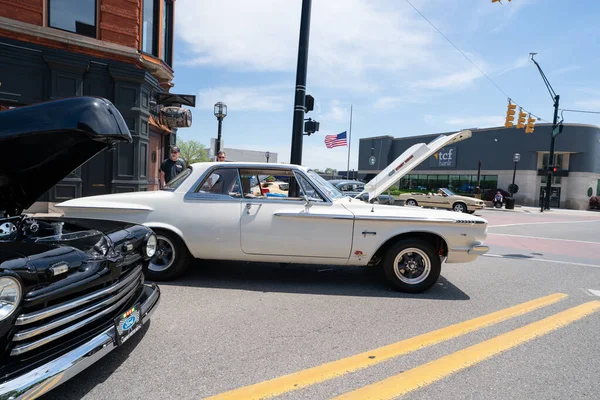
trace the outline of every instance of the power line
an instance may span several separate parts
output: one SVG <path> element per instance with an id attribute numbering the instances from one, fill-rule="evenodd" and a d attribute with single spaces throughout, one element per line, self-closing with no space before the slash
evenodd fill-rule
<path id="1" fill-rule="evenodd" d="M 424 15 L 408 0 L 404 0 L 418 13 L 439 33 L 458 51 L 485 77 L 502 93 L 510 100 L 511 100 L 510 96 L 505 92 L 486 74 L 459 48 L 445 35 Z M 528 111 L 517 103 L 515 101 L 514 103 L 526 112 L 537 118 L 540 121 L 549 122 L 539 117 Z"/>

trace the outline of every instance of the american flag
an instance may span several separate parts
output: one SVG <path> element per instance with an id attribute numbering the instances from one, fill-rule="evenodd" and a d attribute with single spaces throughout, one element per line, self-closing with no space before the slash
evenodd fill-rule
<path id="1" fill-rule="evenodd" d="M 327 148 L 332 148 L 338 146 L 347 146 L 346 132 L 345 131 L 337 135 L 329 135 L 325 136 L 325 143 Z"/>

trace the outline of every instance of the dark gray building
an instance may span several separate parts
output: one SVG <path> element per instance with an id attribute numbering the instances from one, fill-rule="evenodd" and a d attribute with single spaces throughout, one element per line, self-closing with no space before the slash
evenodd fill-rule
<path id="1" fill-rule="evenodd" d="M 515 153 L 521 154 L 517 166 L 515 182 L 519 189 L 515 196 L 518 205 L 540 206 L 539 199 L 546 186 L 546 175 L 544 169 L 548 164 L 551 130 L 551 124 L 536 124 L 533 134 L 526 134 L 523 129 L 501 127 L 485 129 L 473 129 L 471 138 L 441 149 L 399 181 L 399 188 L 406 189 L 434 190 L 440 187 L 447 187 L 459 193 L 472 193 L 479 181 L 482 190 L 507 189 L 512 182 L 514 166 L 513 157 Z M 554 162 L 550 164 L 560 168 L 552 177 L 551 206 L 576 209 L 587 209 L 590 196 L 600 194 L 600 127 L 580 124 L 565 124 L 563 133 L 556 137 Z M 359 177 L 367 181 L 376 175 L 412 145 L 423 142 L 427 143 L 444 133 L 398 138 L 383 136 L 361 139 L 359 146 Z M 480 165 L 480 181 L 477 180 Z"/>

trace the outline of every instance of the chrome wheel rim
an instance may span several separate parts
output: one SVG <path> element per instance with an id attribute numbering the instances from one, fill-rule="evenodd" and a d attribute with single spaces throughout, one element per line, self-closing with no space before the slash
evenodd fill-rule
<path id="1" fill-rule="evenodd" d="M 166 270 L 171 267 L 174 262 L 176 254 L 175 246 L 173 244 L 169 239 L 161 235 L 157 235 L 157 247 L 156 251 L 154 255 L 150 260 L 149 266 L 149 270 L 156 272 L 161 272 Z"/>
<path id="2" fill-rule="evenodd" d="M 458 204 L 454 205 L 454 211 L 459 212 L 464 212 L 465 209 L 464 208 L 463 204 Z"/>
<path id="3" fill-rule="evenodd" d="M 407 248 L 398 253 L 394 261 L 394 271 L 397 277 L 403 282 L 409 284 L 417 284 L 422 282 L 429 276 L 431 269 L 431 262 L 429 256 L 423 251 L 417 248 Z"/>
<path id="4" fill-rule="evenodd" d="M 414 206 L 416 205 L 416 202 L 413 200 L 408 200 L 407 203 L 407 205 Z"/>

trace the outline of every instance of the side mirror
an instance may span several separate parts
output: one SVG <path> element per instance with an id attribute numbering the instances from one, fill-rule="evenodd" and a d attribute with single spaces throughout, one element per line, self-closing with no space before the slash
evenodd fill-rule
<path id="1" fill-rule="evenodd" d="M 309 208 L 310 207 L 313 205 L 312 203 L 306 194 L 305 194 L 302 196 L 305 202 L 305 207 Z"/>

